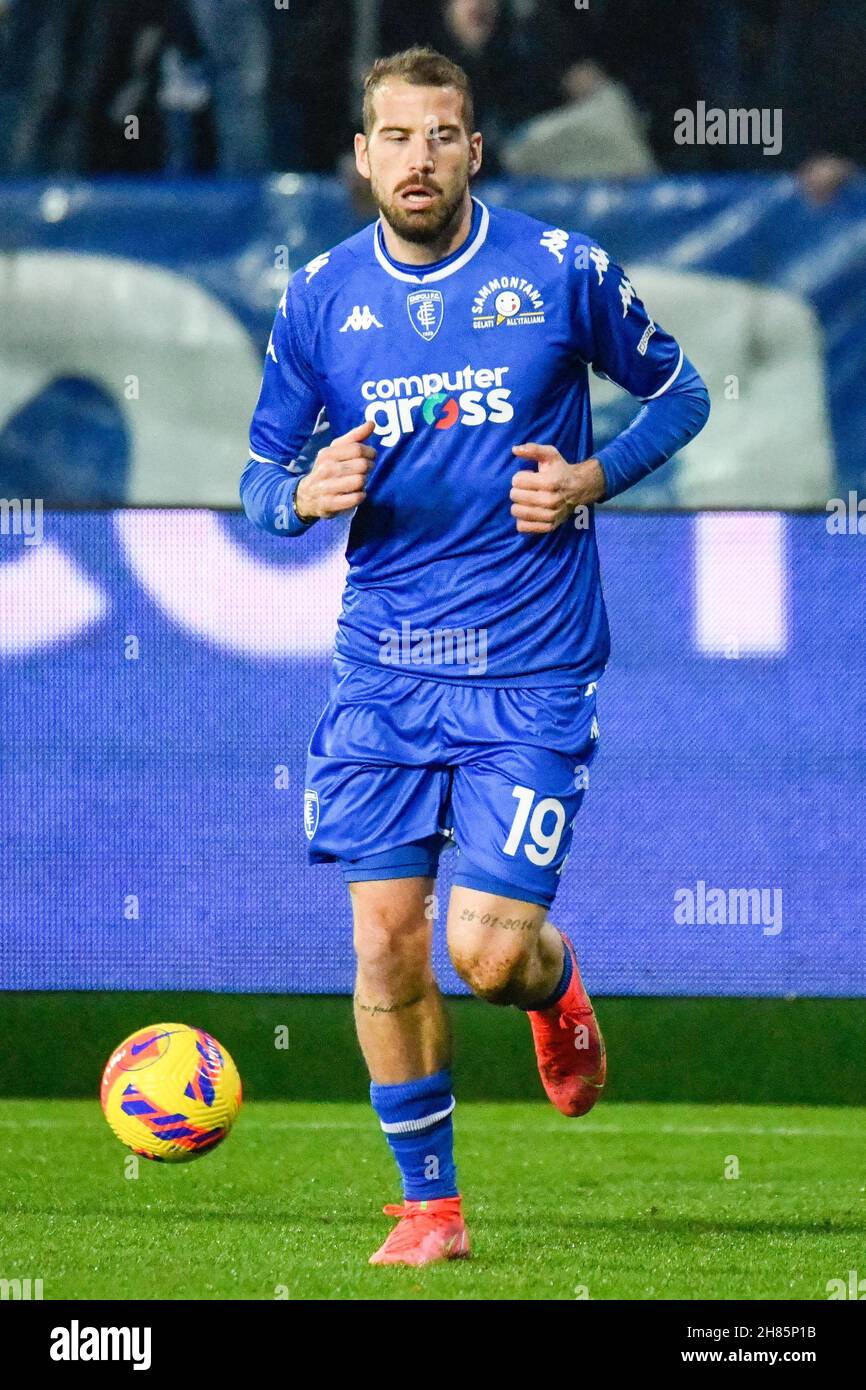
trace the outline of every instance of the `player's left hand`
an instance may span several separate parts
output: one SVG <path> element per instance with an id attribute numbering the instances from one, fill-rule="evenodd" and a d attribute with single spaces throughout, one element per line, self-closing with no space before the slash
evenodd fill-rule
<path id="1" fill-rule="evenodd" d="M 600 463 L 594 458 L 573 464 L 568 463 L 554 446 L 534 443 L 512 446 L 512 452 L 519 457 L 538 462 L 538 472 L 520 471 L 513 475 L 510 495 L 512 502 L 511 513 L 517 520 L 517 531 L 527 533 L 551 532 L 574 515 L 576 507 L 601 501 L 605 494 L 606 480 Z"/>

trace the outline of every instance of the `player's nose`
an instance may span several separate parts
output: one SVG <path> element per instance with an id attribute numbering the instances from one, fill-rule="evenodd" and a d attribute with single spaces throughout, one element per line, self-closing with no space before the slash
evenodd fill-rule
<path id="1" fill-rule="evenodd" d="M 411 173 L 420 172 L 430 172 L 435 166 L 435 159 L 432 146 L 425 135 L 421 135 L 412 142 L 410 149 L 410 169 Z"/>

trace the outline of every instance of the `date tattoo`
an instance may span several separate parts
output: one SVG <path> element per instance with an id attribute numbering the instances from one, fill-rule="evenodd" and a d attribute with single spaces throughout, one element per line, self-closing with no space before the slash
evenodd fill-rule
<path id="1" fill-rule="evenodd" d="M 461 913 L 461 921 L 476 921 L 483 926 L 492 926 L 512 931 L 525 931 L 532 930 L 535 925 L 534 919 L 522 919 L 518 917 L 503 918 L 491 913 L 480 914 L 474 909 L 464 908 Z"/>

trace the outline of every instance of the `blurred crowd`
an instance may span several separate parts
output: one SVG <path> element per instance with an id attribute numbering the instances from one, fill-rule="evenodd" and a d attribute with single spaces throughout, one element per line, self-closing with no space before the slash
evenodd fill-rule
<path id="1" fill-rule="evenodd" d="M 0 173 L 18 175 L 136 173 L 249 175 L 269 170 L 350 171 L 353 132 L 359 128 L 362 79 L 376 55 L 427 42 L 466 68 L 475 89 L 477 126 L 484 135 L 484 174 L 510 172 L 560 177 L 623 176 L 664 171 L 797 170 L 815 199 L 825 199 L 866 161 L 866 0 L 591 0 L 0 0 Z M 780 153 L 767 156 L 760 143 L 677 143 L 675 112 L 706 108 L 782 110 Z"/>

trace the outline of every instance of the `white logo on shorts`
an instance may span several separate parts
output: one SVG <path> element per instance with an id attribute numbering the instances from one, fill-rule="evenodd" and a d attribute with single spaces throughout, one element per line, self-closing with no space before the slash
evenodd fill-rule
<path id="1" fill-rule="evenodd" d="M 312 840 L 318 824 L 319 816 L 319 803 L 318 796 L 315 790 L 306 789 L 304 795 L 304 830 L 308 839 Z"/>

